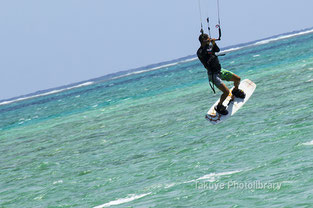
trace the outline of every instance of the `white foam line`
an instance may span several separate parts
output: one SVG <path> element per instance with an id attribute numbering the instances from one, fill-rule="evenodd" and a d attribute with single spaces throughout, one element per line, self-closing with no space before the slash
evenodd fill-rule
<path id="1" fill-rule="evenodd" d="M 221 53 L 227 53 L 235 51 L 248 47 L 255 45 L 259 45 L 266 44 L 270 42 L 279 40 L 288 38 L 297 36 L 306 34 L 311 33 L 313 32 L 313 28 L 312 30 L 305 31 L 293 34 L 282 36 L 274 38 L 272 38 L 256 42 L 256 43 L 251 44 L 239 47 L 227 49 L 220 52 Z"/>
<path id="2" fill-rule="evenodd" d="M 100 208 L 107 207 L 115 205 L 117 205 L 133 201 L 134 200 L 138 199 L 151 194 L 151 192 L 148 193 L 139 195 L 133 195 L 135 194 L 129 195 L 129 197 L 118 199 L 104 204 L 94 207 L 95 208 Z"/>
<path id="3" fill-rule="evenodd" d="M 301 144 L 304 145 L 308 146 L 313 145 L 313 139 L 312 141 L 304 143 Z"/>
<path id="4" fill-rule="evenodd" d="M 279 40 L 293 37 L 306 34 L 311 33 L 313 32 L 313 28 L 312 30 L 305 31 L 294 34 L 293 34 L 282 36 L 276 38 L 272 38 L 270 39 L 264 40 L 254 43 L 254 45 L 259 45 L 266 44 L 270 42 Z"/>
<path id="5" fill-rule="evenodd" d="M 182 183 L 188 183 L 195 182 L 199 180 L 205 180 L 211 182 L 217 181 L 216 180 L 216 178 L 222 176 L 234 174 L 240 172 L 242 172 L 242 170 L 236 170 L 234 171 L 225 172 L 217 173 L 211 173 L 203 176 L 197 179 L 184 182 Z"/>
<path id="6" fill-rule="evenodd" d="M 194 57 L 196 58 L 192 58 L 181 61 L 180 63 L 184 63 L 189 62 L 196 60 L 198 60 L 198 57 Z"/>
<path id="7" fill-rule="evenodd" d="M 216 181 L 216 177 L 228 175 L 234 174 L 242 171 L 240 170 L 235 170 L 237 171 L 233 171 L 218 173 L 211 173 L 203 176 L 195 180 L 205 180 L 211 182 L 212 182 Z"/>
<path id="8" fill-rule="evenodd" d="M 159 66 L 157 67 L 144 70 L 138 71 L 133 72 L 125 74 L 120 76 L 114 77 L 111 79 L 110 80 L 118 79 L 119 78 L 126 77 L 131 75 L 144 73 L 147 72 L 156 70 L 172 66 L 176 65 L 181 62 L 175 62 L 177 63 L 173 63 L 165 65 Z"/>
<path id="9" fill-rule="evenodd" d="M 250 45 L 239 47 L 227 49 L 220 52 L 221 53 L 228 53 L 234 51 L 236 51 L 246 47 L 247 47 L 251 46 Z"/>
<path id="10" fill-rule="evenodd" d="M 0 103 L 0 105 L 4 105 L 16 102 L 25 100 L 38 97 L 49 95 L 57 93 L 68 90 L 81 87 L 90 85 L 94 83 L 95 82 L 88 82 L 84 83 L 74 86 L 58 90 L 52 90 L 52 91 L 40 94 L 27 97 L 24 97 L 9 101 L 5 101 Z"/>
<path id="11" fill-rule="evenodd" d="M 129 73 L 119 76 L 111 78 L 110 80 L 118 79 L 119 78 L 126 77 L 131 75 L 144 73 L 147 72 L 156 70 L 169 67 L 172 66 L 174 66 L 180 63 L 184 63 L 189 62 L 196 60 L 198 60 L 198 58 L 196 57 L 194 58 L 192 58 L 188 59 L 173 63 L 169 64 L 163 65 L 156 67 L 144 70 L 138 71 L 133 72 Z"/>

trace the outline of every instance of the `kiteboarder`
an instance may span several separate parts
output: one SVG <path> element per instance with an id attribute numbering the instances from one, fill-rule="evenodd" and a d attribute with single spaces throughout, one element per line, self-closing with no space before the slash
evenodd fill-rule
<path id="1" fill-rule="evenodd" d="M 220 50 L 216 43 L 216 39 L 211 39 L 207 33 L 203 33 L 199 36 L 199 40 L 201 45 L 197 52 L 198 57 L 201 62 L 207 70 L 207 72 L 209 79 L 213 84 L 213 87 L 211 86 L 215 94 L 214 85 L 224 93 L 221 96 L 220 101 L 216 107 L 215 105 L 215 110 L 219 113 L 227 116 L 228 112 L 223 104 L 224 100 L 226 99 L 230 92 L 227 86 L 224 84 L 222 80 L 230 81 L 234 81 L 234 88 L 231 93 L 232 93 L 232 101 L 234 98 L 234 96 L 243 99 L 245 98 L 245 94 L 242 90 L 238 88 L 240 83 L 240 77 L 232 72 L 221 68 L 218 57 L 215 53 L 219 52 Z"/>

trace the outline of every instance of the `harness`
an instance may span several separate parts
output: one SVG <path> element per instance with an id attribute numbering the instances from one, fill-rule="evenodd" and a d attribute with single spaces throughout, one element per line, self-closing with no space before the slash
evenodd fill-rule
<path id="1" fill-rule="evenodd" d="M 212 89 L 214 94 L 216 94 L 216 92 L 214 88 L 215 85 L 214 80 L 214 76 L 215 70 L 211 70 L 211 79 L 212 77 L 211 82 L 212 80 L 212 86 L 209 78 L 209 71 L 207 72 L 208 74 L 208 78 L 209 84 L 211 88 Z M 211 62 L 214 57 L 213 54 L 208 61 L 208 64 Z"/>

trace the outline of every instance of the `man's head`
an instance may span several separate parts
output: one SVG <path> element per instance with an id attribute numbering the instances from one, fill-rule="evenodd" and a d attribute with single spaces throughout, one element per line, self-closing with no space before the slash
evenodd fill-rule
<path id="1" fill-rule="evenodd" d="M 207 41 L 209 38 L 208 34 L 204 33 L 205 34 L 201 34 L 199 37 L 199 40 L 201 44 L 205 41 Z"/>

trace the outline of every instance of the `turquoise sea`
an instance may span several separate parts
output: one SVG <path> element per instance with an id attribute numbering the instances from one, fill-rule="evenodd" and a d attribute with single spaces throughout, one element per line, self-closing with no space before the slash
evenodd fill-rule
<path id="1" fill-rule="evenodd" d="M 21 207 L 25 208 L 48 207 L 134 207 L 138 208 L 153 207 L 204 207 L 272 207 L 313 207 L 313 30 L 309 30 L 266 39 L 226 50 L 227 55 L 219 58 L 223 68 L 233 71 L 244 79 L 249 79 L 256 83 L 257 87 L 251 98 L 233 117 L 217 125 L 212 125 L 205 120 L 205 114 L 220 96 L 220 92 L 214 96 L 209 86 L 206 72 L 197 59 L 188 59 L 163 66 L 145 69 L 105 80 L 90 81 L 82 84 L 0 103 L 0 208 Z"/>

